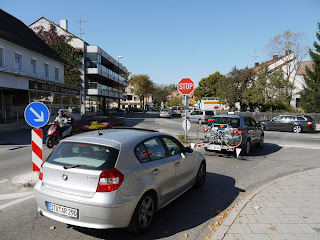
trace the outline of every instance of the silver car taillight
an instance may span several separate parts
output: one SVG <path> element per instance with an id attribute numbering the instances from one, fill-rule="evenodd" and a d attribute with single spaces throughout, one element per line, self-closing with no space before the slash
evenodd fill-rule
<path id="1" fill-rule="evenodd" d="M 105 171 L 103 171 L 100 175 L 98 186 L 96 192 L 110 192 L 115 190 L 119 188 L 119 187 L 122 183 L 124 178 L 124 176 L 120 171 L 115 168 L 113 168 L 113 169 Z"/>

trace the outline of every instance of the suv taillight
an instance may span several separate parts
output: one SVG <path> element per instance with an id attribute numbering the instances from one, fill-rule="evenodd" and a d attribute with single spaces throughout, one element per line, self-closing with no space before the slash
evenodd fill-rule
<path id="1" fill-rule="evenodd" d="M 124 176 L 120 171 L 115 168 L 113 168 L 113 169 L 105 171 L 103 171 L 100 175 L 98 186 L 96 192 L 110 192 L 115 190 L 119 188 L 119 187 L 122 183 L 124 178 Z"/>
<path id="2" fill-rule="evenodd" d="M 241 129 L 237 129 L 239 130 L 235 130 L 231 133 L 235 134 L 237 133 L 244 134 L 245 134 L 245 130 Z"/>

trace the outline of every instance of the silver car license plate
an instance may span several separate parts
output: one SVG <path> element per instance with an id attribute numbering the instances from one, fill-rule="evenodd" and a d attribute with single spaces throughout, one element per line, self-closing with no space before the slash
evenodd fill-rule
<path id="1" fill-rule="evenodd" d="M 48 203 L 48 210 L 55 213 L 70 217 L 74 218 L 78 218 L 78 209 L 75 209 L 59 205 L 52 203 Z"/>

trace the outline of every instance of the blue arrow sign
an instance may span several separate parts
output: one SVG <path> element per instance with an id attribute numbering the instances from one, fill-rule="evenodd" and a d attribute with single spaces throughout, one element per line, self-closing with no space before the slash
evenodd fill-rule
<path id="1" fill-rule="evenodd" d="M 48 122 L 50 115 L 49 111 L 46 105 L 40 102 L 32 102 L 27 106 L 25 110 L 24 115 L 26 121 L 30 126 L 35 128 L 39 128 L 43 126 Z"/>

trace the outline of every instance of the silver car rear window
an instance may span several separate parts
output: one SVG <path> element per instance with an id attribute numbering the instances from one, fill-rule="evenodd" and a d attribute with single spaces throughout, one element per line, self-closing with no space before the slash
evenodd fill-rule
<path id="1" fill-rule="evenodd" d="M 68 167 L 77 165 L 77 168 L 85 169 L 102 170 L 108 170 L 114 168 L 116 162 L 118 157 L 119 151 L 116 149 L 107 146 L 92 144 L 72 142 L 62 142 L 52 153 L 48 158 L 46 162 L 53 164 L 60 165 Z"/>

